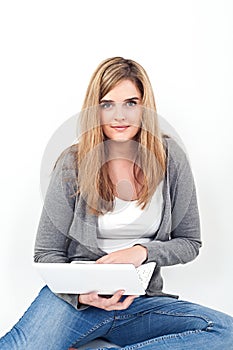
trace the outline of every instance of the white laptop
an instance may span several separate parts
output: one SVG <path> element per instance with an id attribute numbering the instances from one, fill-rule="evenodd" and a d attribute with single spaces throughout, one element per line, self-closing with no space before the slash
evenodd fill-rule
<path id="1" fill-rule="evenodd" d="M 81 294 L 95 291 L 99 294 L 106 295 L 111 295 L 120 290 L 125 290 L 124 295 L 144 295 L 154 270 L 156 263 L 154 262 L 147 263 L 135 268 L 133 264 L 97 264 L 93 261 L 76 261 L 71 263 L 32 263 L 50 289 L 55 293 Z"/>

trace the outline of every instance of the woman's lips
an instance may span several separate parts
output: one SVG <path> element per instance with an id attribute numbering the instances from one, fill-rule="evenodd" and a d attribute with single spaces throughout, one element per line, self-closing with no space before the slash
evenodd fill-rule
<path id="1" fill-rule="evenodd" d="M 120 126 L 111 126 L 111 128 L 114 128 L 112 129 L 119 131 L 124 131 L 125 130 L 130 126 L 124 125 Z"/>

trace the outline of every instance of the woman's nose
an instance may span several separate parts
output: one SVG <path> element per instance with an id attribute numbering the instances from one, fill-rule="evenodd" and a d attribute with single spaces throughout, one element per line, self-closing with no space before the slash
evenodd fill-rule
<path id="1" fill-rule="evenodd" d="M 125 117 L 121 114 L 122 115 L 118 114 L 114 116 L 114 119 L 117 120 L 125 120 Z"/>
<path id="2" fill-rule="evenodd" d="M 117 104 L 116 107 L 114 119 L 117 120 L 123 120 L 125 119 L 125 115 L 124 115 L 122 106 L 121 104 Z"/>

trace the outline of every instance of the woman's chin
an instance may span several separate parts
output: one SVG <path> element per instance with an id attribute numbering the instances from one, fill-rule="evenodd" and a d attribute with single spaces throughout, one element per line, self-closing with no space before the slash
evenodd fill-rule
<path id="1" fill-rule="evenodd" d="M 120 142 L 118 143 L 126 142 L 132 139 L 128 138 L 129 137 L 115 137 L 117 138 L 112 138 L 111 141 Z"/>

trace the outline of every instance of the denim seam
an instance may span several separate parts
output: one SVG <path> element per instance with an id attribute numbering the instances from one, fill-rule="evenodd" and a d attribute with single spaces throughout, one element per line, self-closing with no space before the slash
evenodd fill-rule
<path id="1" fill-rule="evenodd" d="M 135 314 L 129 314 L 122 316 L 116 316 L 115 319 L 117 320 L 121 320 L 129 318 L 137 317 L 141 317 L 145 315 L 145 314 L 152 313 L 163 315 L 181 317 L 189 317 L 200 318 L 204 320 L 207 324 L 205 330 L 210 330 L 214 325 L 214 324 L 211 320 L 204 316 L 199 314 L 192 314 L 178 313 L 172 312 L 158 311 L 152 310 L 154 311 L 149 310 L 148 311 Z M 113 328 L 115 327 L 110 327 Z"/>
<path id="2" fill-rule="evenodd" d="M 155 338 L 144 341 L 131 346 L 127 346 L 123 348 L 126 350 L 132 350 L 140 348 L 142 348 L 145 346 L 153 343 L 162 341 L 168 339 L 177 338 L 181 335 L 183 336 L 187 336 L 191 334 L 197 334 L 205 332 L 202 330 L 195 330 L 193 331 L 186 331 L 186 332 L 169 335 L 162 336 L 158 338 Z M 104 350 L 107 348 L 99 348 L 96 350 Z"/>
<path id="3" fill-rule="evenodd" d="M 132 318 L 143 316 L 145 313 L 138 312 L 140 313 L 131 314 L 127 314 L 122 316 L 118 316 L 118 315 L 113 318 L 116 320 L 122 320 Z"/>
<path id="4" fill-rule="evenodd" d="M 170 316 L 187 317 L 201 318 L 202 319 L 207 323 L 207 328 L 213 327 L 214 324 L 213 321 L 212 321 L 205 316 L 198 314 L 191 314 L 181 313 L 177 313 L 161 311 L 152 311 L 152 313 L 160 314 Z"/>

